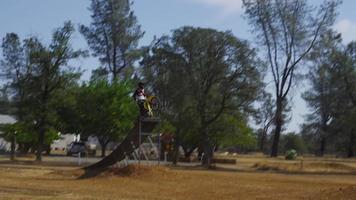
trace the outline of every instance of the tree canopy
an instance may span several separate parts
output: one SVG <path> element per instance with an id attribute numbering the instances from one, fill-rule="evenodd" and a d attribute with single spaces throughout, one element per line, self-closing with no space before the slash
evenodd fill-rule
<path id="1" fill-rule="evenodd" d="M 92 21 L 89 26 L 81 25 L 80 30 L 86 39 L 90 48 L 92 51 L 92 55 L 98 57 L 107 73 L 111 74 L 112 79 L 118 79 L 120 75 L 124 75 L 123 71 L 133 66 L 134 60 L 135 62 L 140 55 L 140 51 L 137 47 L 139 39 L 143 36 L 140 25 L 138 25 L 137 19 L 130 7 L 133 3 L 129 0 L 91 0 L 91 4 L 90 8 Z"/>
<path id="2" fill-rule="evenodd" d="M 203 146 L 205 158 L 204 163 L 210 164 L 212 153 L 213 138 L 215 133 L 210 131 L 213 124 L 217 122 L 225 114 L 233 115 L 238 112 L 242 116 L 252 109 L 252 103 L 255 99 L 256 94 L 259 90 L 261 85 L 260 78 L 260 64 L 256 58 L 254 50 L 250 48 L 246 41 L 239 40 L 229 32 L 221 32 L 211 29 L 187 27 L 174 30 L 172 36 L 165 36 L 159 39 L 147 54 L 144 60 L 144 75 L 157 95 L 161 100 L 163 105 L 162 112 L 177 128 L 184 127 L 184 123 L 189 123 L 189 127 L 183 131 L 196 133 L 200 141 Z"/>

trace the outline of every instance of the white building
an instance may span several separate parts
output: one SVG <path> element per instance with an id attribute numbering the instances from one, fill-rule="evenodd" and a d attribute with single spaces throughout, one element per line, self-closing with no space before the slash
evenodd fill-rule
<path id="1" fill-rule="evenodd" d="M 70 143 L 79 139 L 75 134 L 61 134 L 61 139 L 54 141 L 50 148 L 53 150 L 60 150 L 65 151 Z M 0 124 L 12 124 L 16 122 L 16 119 L 9 115 L 4 115 L 0 114 Z M 10 148 L 11 144 L 0 137 L 0 152 L 6 152 L 10 151 Z M 86 143 L 90 144 L 94 144 L 97 148 L 101 148 L 97 138 L 95 137 L 89 137 Z M 110 142 L 107 147 L 108 150 L 114 148 L 117 144 L 118 143 L 114 143 Z"/>
<path id="2" fill-rule="evenodd" d="M 64 134 L 66 135 L 61 135 L 61 137 L 59 140 L 55 140 L 51 146 L 51 149 L 54 150 L 60 150 L 65 151 L 69 145 L 71 143 L 80 139 L 77 135 L 73 134 Z M 97 147 L 101 146 L 100 145 L 96 137 L 93 137 L 89 136 L 86 142 L 88 144 L 92 144 L 96 146 Z"/>
<path id="3" fill-rule="evenodd" d="M 12 124 L 16 122 L 15 118 L 14 118 L 9 115 L 4 115 L 0 114 L 0 123 L 1 125 L 6 124 Z M 11 144 L 3 139 L 4 138 L 0 138 L 0 151 L 10 151 L 10 148 Z"/>

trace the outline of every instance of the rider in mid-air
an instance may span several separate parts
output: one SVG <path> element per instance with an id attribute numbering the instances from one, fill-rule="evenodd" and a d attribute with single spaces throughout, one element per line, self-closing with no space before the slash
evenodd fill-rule
<path id="1" fill-rule="evenodd" d="M 133 95 L 134 100 L 135 100 L 138 105 L 140 110 L 140 114 L 141 116 L 145 116 L 146 115 L 146 111 L 144 107 L 144 103 L 146 100 L 146 95 L 144 89 L 144 84 L 141 82 L 138 83 L 138 87 L 135 91 Z"/>

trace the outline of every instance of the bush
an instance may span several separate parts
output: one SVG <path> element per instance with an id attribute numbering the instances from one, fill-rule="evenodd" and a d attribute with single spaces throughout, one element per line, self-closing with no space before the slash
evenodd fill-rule
<path id="1" fill-rule="evenodd" d="M 284 135 L 282 135 L 281 140 L 281 147 L 280 152 L 286 152 L 293 149 L 299 153 L 300 154 L 304 154 L 302 153 L 306 152 L 306 146 L 302 138 L 299 134 L 292 133 L 288 133 Z"/>
<path id="2" fill-rule="evenodd" d="M 295 160 L 297 157 L 297 151 L 293 149 L 291 149 L 287 151 L 285 155 L 285 159 L 288 160 Z"/>

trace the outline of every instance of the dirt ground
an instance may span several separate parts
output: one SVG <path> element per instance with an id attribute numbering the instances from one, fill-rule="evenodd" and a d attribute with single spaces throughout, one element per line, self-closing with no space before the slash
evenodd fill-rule
<path id="1" fill-rule="evenodd" d="M 181 167 L 133 166 L 123 169 L 113 169 L 93 178 L 79 178 L 84 172 L 77 167 L 71 166 L 56 166 L 44 164 L 40 165 L 24 162 L 10 163 L 0 159 L 0 199 L 81 199 L 111 199 L 134 200 L 202 200 L 272 199 L 356 199 L 356 160 L 328 160 L 306 159 L 302 161 L 290 161 L 253 157 L 237 157 L 237 165 L 218 165 L 216 170 L 205 170 L 198 167 Z"/>

